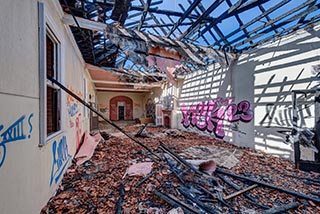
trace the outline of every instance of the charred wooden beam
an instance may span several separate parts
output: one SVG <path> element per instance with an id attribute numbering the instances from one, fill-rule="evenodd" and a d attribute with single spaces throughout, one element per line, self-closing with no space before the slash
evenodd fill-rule
<path id="1" fill-rule="evenodd" d="M 165 201 L 173 207 L 180 207 L 185 211 L 183 212 L 190 213 L 196 213 L 194 214 L 204 213 L 198 209 L 191 206 L 183 202 L 175 197 L 172 197 L 172 195 L 164 194 L 160 192 L 155 189 L 154 188 L 153 193 L 156 195 L 160 198 Z"/>
<path id="2" fill-rule="evenodd" d="M 249 34 L 256 34 L 256 35 L 252 37 L 241 42 L 235 44 L 234 47 L 237 48 L 237 47 L 242 45 L 259 37 L 259 36 L 266 35 L 264 34 L 273 30 L 273 28 L 278 28 L 295 20 L 298 19 L 305 14 L 317 10 L 318 8 L 317 6 L 313 6 L 304 11 L 301 12 L 288 19 L 277 24 L 272 27 L 273 24 L 279 21 L 288 17 L 289 15 L 294 13 L 309 5 L 310 3 L 314 1 L 315 0 L 310 0 L 305 3 L 300 5 L 285 13 L 273 19 L 269 22 L 264 25 L 258 27 L 249 32 Z M 232 43 L 239 41 L 246 37 L 244 36 L 240 36 L 229 42 Z M 269 26 L 272 26 L 269 28 L 265 28 Z M 261 32 L 258 31 L 264 30 Z"/>
<path id="3" fill-rule="evenodd" d="M 165 144 L 160 141 L 160 145 L 161 149 L 168 153 L 171 156 L 177 161 L 183 165 L 188 168 L 192 171 L 198 174 L 204 174 L 201 172 L 192 165 L 187 162 L 181 157 L 174 152 L 170 149 Z"/>
<path id="4" fill-rule="evenodd" d="M 156 171 L 153 171 L 148 174 L 140 181 L 135 185 L 135 187 L 139 187 L 141 185 L 151 177 L 155 172 Z"/>
<path id="5" fill-rule="evenodd" d="M 202 21 L 209 16 L 209 14 L 219 6 L 224 0 L 217 0 L 219 1 L 214 1 L 210 6 L 196 21 L 181 35 L 179 39 L 183 39 L 183 38 L 188 36 L 189 35 L 193 32 L 195 31 L 195 30 Z"/>
<path id="6" fill-rule="evenodd" d="M 174 25 L 171 29 L 166 36 L 167 37 L 169 37 L 178 27 L 192 12 L 198 5 L 201 1 L 202 0 L 195 0 L 190 6 L 179 19 Z"/>
<path id="7" fill-rule="evenodd" d="M 221 15 L 217 18 L 216 17 L 215 21 L 210 23 L 205 29 L 201 31 L 200 35 L 202 35 L 204 34 L 223 20 L 228 18 L 232 16 L 240 13 L 255 7 L 259 5 L 268 1 L 270 0 L 254 0 L 256 1 L 251 1 L 242 5 L 241 4 L 237 4 L 236 3 L 237 7 L 230 8 L 230 9 L 226 11 Z M 227 38 L 221 38 L 222 41 Z M 240 1 L 237 2 L 241 2 L 241 0 Z M 249 35 L 248 33 L 247 35 Z M 231 42 L 230 43 L 231 45 Z"/>
<path id="8" fill-rule="evenodd" d="M 130 7 L 131 3 L 131 0 L 115 0 L 115 1 L 113 9 L 111 16 L 111 20 L 112 19 L 118 22 L 122 25 L 123 25 L 127 17 L 128 11 Z"/>
<path id="9" fill-rule="evenodd" d="M 150 13 L 151 18 L 153 19 L 156 24 L 161 24 L 155 15 L 151 12 L 150 8 L 149 7 L 147 11 Z M 166 33 L 166 32 L 163 27 L 159 27 L 163 34 L 164 36 Z M 145 4 L 143 0 L 140 0 L 140 2 L 145 9 Z M 158 34 L 160 35 L 159 32 Z"/>
<path id="10" fill-rule="evenodd" d="M 200 201 L 197 197 L 190 193 L 188 188 L 181 186 L 179 187 L 178 188 L 179 192 L 186 198 L 190 200 L 202 209 L 207 213 L 212 214 L 217 214 L 218 212 L 213 209 L 214 208 L 208 206 Z"/>
<path id="11" fill-rule="evenodd" d="M 254 47 L 255 47 L 260 44 L 264 44 L 265 42 L 270 41 L 270 40 L 280 36 L 285 35 L 297 29 L 304 27 L 306 23 L 299 23 L 291 27 L 279 32 L 280 33 L 275 34 L 258 41 L 251 46 Z M 307 23 L 310 25 L 310 24 L 317 23 L 320 19 L 320 15 L 317 15 L 309 19 Z M 238 52 L 242 52 L 242 51 L 250 49 L 247 47 L 245 47 L 238 50 Z"/>
<path id="12" fill-rule="evenodd" d="M 246 28 L 255 23 L 269 14 L 278 9 L 284 5 L 291 1 L 292 0 L 283 0 L 274 6 L 270 8 L 266 11 L 253 19 L 247 23 L 241 26 L 237 29 L 233 31 L 224 37 L 227 39 L 231 37 L 241 31 L 241 30 Z M 220 44 L 222 41 L 222 39 L 221 39 L 217 41 L 212 46 Z M 205 32 L 201 32 L 202 34 Z"/>
<path id="13" fill-rule="evenodd" d="M 171 27 L 175 25 L 174 23 L 169 23 L 165 24 L 148 24 L 142 25 L 141 29 L 142 28 L 148 28 L 163 27 Z M 191 25 L 192 23 L 192 22 L 188 22 L 186 23 L 182 23 L 178 26 Z"/>
<path id="14" fill-rule="evenodd" d="M 150 6 L 152 0 L 147 0 L 147 2 L 145 3 L 143 12 L 141 18 L 137 27 L 137 29 L 139 32 L 144 22 L 148 12 L 148 10 Z"/>
<path id="15" fill-rule="evenodd" d="M 218 173 L 226 175 L 242 180 L 254 183 L 264 187 L 266 187 L 280 191 L 296 197 L 305 199 L 310 200 L 316 203 L 320 204 L 320 199 L 311 197 L 307 195 L 297 192 L 287 189 L 282 188 L 268 183 L 263 182 L 254 178 L 247 177 L 242 175 L 235 174 L 230 172 L 228 172 L 219 168 L 217 168 L 216 171 L 216 173 Z"/>
<path id="16" fill-rule="evenodd" d="M 301 204 L 297 202 L 292 202 L 292 203 L 284 205 L 284 206 L 277 207 L 266 210 L 259 213 L 260 214 L 272 214 L 281 213 L 294 208 L 298 207 Z"/>
<path id="17" fill-rule="evenodd" d="M 117 211 L 114 213 L 118 214 L 122 214 L 122 208 L 123 198 L 125 194 L 124 186 L 123 183 L 120 183 L 119 192 L 119 197 L 116 203 L 115 211 Z"/>
<path id="18" fill-rule="evenodd" d="M 241 0 L 236 3 L 234 7 L 227 10 L 218 17 L 212 22 L 210 23 L 208 27 L 203 30 L 200 34 L 202 35 L 205 33 L 214 26 L 221 22 L 221 21 L 230 17 L 236 14 L 240 14 L 240 13 L 255 7 L 258 6 L 258 5 L 266 2 L 270 0 L 256 0 L 241 4 L 242 0 Z M 192 25 L 191 27 L 187 29 L 183 35 L 181 35 L 180 39 L 187 37 L 199 28 L 197 28 L 198 23 L 197 25 Z M 223 1 L 216 1 L 209 7 L 203 15 L 209 16 L 208 15 L 217 7 L 213 7 L 216 2 L 217 6 Z M 200 19 L 202 16 L 199 17 L 199 18 Z M 195 22 L 196 23 L 198 20 Z M 240 1 L 240 5 L 239 3 Z"/>

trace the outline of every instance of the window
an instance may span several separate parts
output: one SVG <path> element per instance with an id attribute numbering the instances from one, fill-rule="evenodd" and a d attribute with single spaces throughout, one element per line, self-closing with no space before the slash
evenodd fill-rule
<path id="1" fill-rule="evenodd" d="M 60 114 L 60 99 L 61 101 L 60 94 L 61 94 L 60 89 L 53 84 L 49 81 L 46 81 L 46 129 L 47 137 L 56 132 L 60 130 L 60 125 L 61 121 Z M 47 76 L 51 77 L 51 78 L 59 80 L 58 65 L 59 65 L 58 60 L 58 44 L 52 35 L 47 30 L 46 39 L 46 72 Z"/>
<path id="2" fill-rule="evenodd" d="M 61 44 L 59 40 L 57 35 L 54 30 L 54 23 L 49 16 L 45 15 L 45 5 L 41 2 L 38 3 L 39 21 L 39 63 L 40 107 L 40 146 L 45 144 L 58 134 L 60 134 L 63 129 L 61 106 L 65 101 L 65 97 L 62 97 L 62 93 L 60 88 L 47 79 L 47 77 L 50 77 L 62 82 L 61 61 Z"/>

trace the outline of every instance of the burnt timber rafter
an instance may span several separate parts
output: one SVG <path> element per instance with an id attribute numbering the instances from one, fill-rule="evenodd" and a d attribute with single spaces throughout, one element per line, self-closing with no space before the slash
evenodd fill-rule
<path id="1" fill-rule="evenodd" d="M 319 21 L 319 0 L 307 0 L 303 1 L 289 0 L 278 1 L 274 0 L 219 0 L 206 2 L 205 7 L 201 0 L 190 0 L 174 3 L 179 7 L 165 8 L 162 0 L 59 0 L 63 10 L 74 15 L 78 19 L 79 17 L 92 21 L 87 23 L 81 19 L 81 23 L 70 26 L 80 50 L 86 62 L 101 66 L 113 66 L 127 68 L 131 67 L 143 71 L 150 69 L 141 64 L 143 56 L 137 57 L 138 61 L 128 58 L 128 54 L 133 56 L 136 54 L 126 46 L 118 50 L 117 45 L 111 43 L 105 31 L 105 24 L 119 23 L 127 29 L 151 34 L 159 39 L 160 44 L 168 42 L 165 38 L 169 38 L 174 40 L 181 39 L 184 43 L 192 45 L 196 44 L 206 45 L 210 48 L 214 47 L 220 49 L 223 56 L 223 50 L 234 53 L 239 53 L 253 48 L 265 41 L 269 41 Z M 201 56 L 196 50 L 191 52 L 196 63 L 181 60 L 185 66 L 192 70 L 198 69 Z M 230 32 L 225 26 L 230 17 L 235 24 Z M 167 44 L 177 48 L 179 43 L 171 41 Z M 257 13 L 254 17 L 250 17 L 251 10 Z M 212 62 L 208 60 L 205 64 Z M 114 22 L 110 17 L 114 18 Z"/>
<path id="2" fill-rule="evenodd" d="M 211 5 L 195 22 L 181 35 L 179 39 L 180 39 L 180 40 L 189 35 L 197 28 L 199 23 L 201 23 L 204 19 L 208 17 L 210 13 L 220 5 L 224 0 L 218 0 L 216 1 L 212 4 Z"/>
<path id="3" fill-rule="evenodd" d="M 263 35 L 271 31 L 275 28 L 279 28 L 295 20 L 300 18 L 300 17 L 305 15 L 318 9 L 319 9 L 320 5 L 320 4 L 317 4 L 317 5 L 310 7 L 309 7 L 304 11 L 300 13 L 273 26 L 271 25 L 278 21 L 283 19 L 287 17 L 287 15 L 291 14 L 303 8 L 304 7 L 300 6 L 277 18 L 272 20 L 264 25 L 263 27 L 259 27 L 255 29 L 251 32 L 249 33 L 255 33 L 257 34 L 249 39 L 246 39 L 246 40 L 235 44 L 234 47 L 236 48 L 247 42 L 262 36 Z M 242 39 L 244 37 L 238 37 L 238 39 Z M 259 30 L 263 30 L 263 31 L 258 33 Z M 272 27 L 267 28 L 265 27 L 270 26 Z M 240 41 L 238 40 L 232 40 L 235 41 Z"/>
<path id="4" fill-rule="evenodd" d="M 263 13 L 247 23 L 241 26 L 237 29 L 233 31 L 224 37 L 227 39 L 231 37 L 241 31 L 241 30 L 246 28 L 250 26 L 266 16 L 271 13 L 278 9 L 284 5 L 291 1 L 292 0 L 282 0 L 281 2 L 274 6 L 269 9 Z M 217 41 L 212 45 L 214 46 L 220 44 L 220 42 L 223 40 L 221 39 Z"/>
<path id="5" fill-rule="evenodd" d="M 195 0 L 190 6 L 179 19 L 171 29 L 166 36 L 167 37 L 169 37 L 177 28 L 190 14 L 197 6 L 201 1 L 202 0 Z"/>
<path id="6" fill-rule="evenodd" d="M 144 22 L 148 12 L 148 10 L 150 6 L 152 0 L 147 0 L 146 4 L 144 6 L 145 8 L 143 12 L 138 26 L 137 25 L 137 30 L 141 31 L 140 30 Z"/>

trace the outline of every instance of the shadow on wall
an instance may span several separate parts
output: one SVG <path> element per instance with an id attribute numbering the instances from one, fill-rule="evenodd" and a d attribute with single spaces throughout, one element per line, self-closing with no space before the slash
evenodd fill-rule
<path id="1" fill-rule="evenodd" d="M 289 140 L 289 137 L 292 125 L 292 90 L 298 90 L 313 89 L 319 86 L 319 79 L 312 71 L 312 65 L 320 64 L 320 43 L 318 39 L 309 34 L 301 34 L 294 37 L 284 38 L 276 43 L 263 46 L 251 53 L 246 57 L 242 57 L 239 61 L 240 66 L 254 68 L 254 99 L 253 103 L 255 119 L 254 122 L 254 148 L 259 149 L 288 158 L 293 156 L 292 146 Z M 298 97 L 298 127 L 306 127 L 313 128 L 315 120 L 315 103 L 313 94 L 306 94 Z"/>

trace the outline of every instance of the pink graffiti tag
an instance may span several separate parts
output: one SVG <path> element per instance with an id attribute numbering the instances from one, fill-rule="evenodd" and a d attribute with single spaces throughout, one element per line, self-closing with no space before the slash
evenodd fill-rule
<path id="1" fill-rule="evenodd" d="M 253 118 L 253 113 L 250 107 L 250 103 L 245 100 L 237 104 L 233 103 L 233 99 L 225 99 L 220 97 L 210 101 L 198 103 L 197 105 L 192 104 L 189 108 L 184 105 L 181 106 L 182 115 L 183 115 L 182 123 L 185 128 L 188 128 L 191 124 L 191 126 L 203 131 L 213 132 L 217 138 L 223 139 L 225 135 L 223 121 L 235 122 L 239 121 L 246 122 L 250 122 Z"/>

